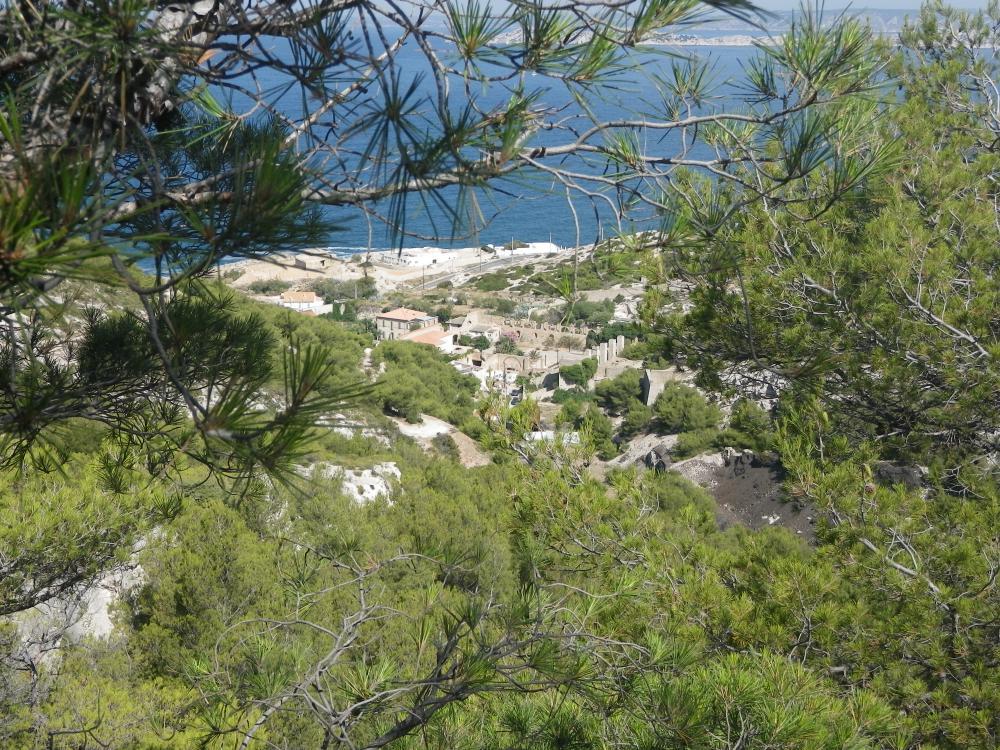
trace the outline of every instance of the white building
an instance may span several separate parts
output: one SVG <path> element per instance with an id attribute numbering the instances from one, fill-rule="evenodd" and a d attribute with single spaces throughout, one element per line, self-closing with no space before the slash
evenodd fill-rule
<path id="1" fill-rule="evenodd" d="M 317 315 L 330 311 L 332 306 L 323 303 L 323 300 L 312 291 L 286 291 L 281 294 L 279 304 L 284 307 L 308 314 Z"/>

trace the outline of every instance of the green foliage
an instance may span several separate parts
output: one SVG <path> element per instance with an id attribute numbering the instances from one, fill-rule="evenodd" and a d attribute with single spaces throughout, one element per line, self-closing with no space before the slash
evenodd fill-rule
<path id="1" fill-rule="evenodd" d="M 384 341 L 373 351 L 372 360 L 374 365 L 385 364 L 386 369 L 378 384 L 375 395 L 377 403 L 387 412 L 401 416 L 409 422 L 419 422 L 424 412 L 460 426 L 471 418 L 475 397 L 479 389 L 479 381 L 471 376 L 461 374 L 449 364 L 449 360 L 436 349 L 407 341 Z"/>
<path id="2" fill-rule="evenodd" d="M 710 450 L 724 447 L 728 445 L 735 446 L 733 441 L 728 442 L 716 428 L 709 427 L 682 432 L 677 437 L 677 441 L 672 453 L 676 458 L 681 459 L 701 454 Z"/>
<path id="3" fill-rule="evenodd" d="M 489 349 L 491 346 L 491 342 L 484 335 L 478 335 L 474 337 L 462 334 L 464 335 L 459 336 L 458 343 L 462 346 L 471 347 L 481 351 Z"/>
<path id="4" fill-rule="evenodd" d="M 453 438 L 447 434 L 439 434 L 434 437 L 431 442 L 434 448 L 443 456 L 457 461 L 459 457 L 459 453 L 458 448 Z"/>
<path id="5" fill-rule="evenodd" d="M 598 302 L 592 302 L 584 300 L 577 300 L 556 315 L 556 322 L 564 322 L 579 323 L 585 325 L 606 327 L 614 313 L 614 304 L 610 299 Z"/>
<path id="6" fill-rule="evenodd" d="M 509 281 L 507 277 L 504 273 L 499 272 L 482 275 L 474 283 L 475 288 L 484 292 L 490 292 L 503 291 L 507 289 L 509 285 Z"/>
<path id="7" fill-rule="evenodd" d="M 569 383 L 584 388 L 597 371 L 597 359 L 592 357 L 581 360 L 578 364 L 562 366 L 559 371 L 562 378 Z"/>
<path id="8" fill-rule="evenodd" d="M 22 612 L 64 593 L 69 594 L 91 582 L 105 571 L 126 562 L 140 538 L 170 506 L 164 491 L 150 484 L 150 476 L 140 469 L 121 464 L 109 448 L 101 448 L 94 457 L 72 456 L 64 465 L 62 471 L 34 472 L 24 477 L 8 471 L 0 475 L 0 552 L 5 572 L 0 581 L 0 616 Z"/>
<path id="9" fill-rule="evenodd" d="M 729 422 L 730 430 L 745 436 L 738 444 L 744 444 L 759 451 L 768 450 L 772 447 L 774 436 L 773 425 L 769 414 L 755 402 L 748 399 L 740 399 L 733 405 Z M 732 442 L 735 447 L 738 443 Z"/>
<path id="10" fill-rule="evenodd" d="M 649 334 L 639 323 L 632 321 L 615 321 L 598 330 L 589 332 L 587 338 L 587 347 L 596 347 L 602 342 L 608 341 L 620 335 L 624 336 L 628 339 L 639 339 L 644 337 Z"/>
<path id="11" fill-rule="evenodd" d="M 275 278 L 271 279 L 259 279 L 252 282 L 247 286 L 247 290 L 252 293 L 269 296 L 277 295 L 287 290 L 292 286 L 291 282 Z"/>
<path id="12" fill-rule="evenodd" d="M 576 421 L 576 427 L 588 438 L 599 458 L 609 460 L 618 454 L 618 447 L 613 441 L 614 428 L 609 418 L 597 408 L 589 406 Z"/>
<path id="13" fill-rule="evenodd" d="M 315 281 L 310 285 L 310 289 L 323 298 L 326 303 L 333 303 L 346 300 L 363 299 L 372 299 L 378 295 L 374 278 L 366 276 L 359 279 L 349 280 L 341 280 L 326 278 Z"/>
<path id="14" fill-rule="evenodd" d="M 673 337 L 663 334 L 650 333 L 645 335 L 644 340 L 628 344 L 621 353 L 624 358 L 642 361 L 647 368 L 665 368 L 671 364 L 675 353 Z"/>
<path id="15" fill-rule="evenodd" d="M 130 604 L 129 615 L 136 632 L 135 637 L 152 669 L 166 673 L 178 673 L 188 668 L 192 661 L 210 652 L 226 628 L 246 618 L 276 612 L 280 603 L 280 580 L 273 575 L 278 552 L 272 543 L 262 540 L 249 529 L 237 512 L 216 501 L 204 505 L 187 507 L 171 526 L 167 543 L 143 554 L 142 563 L 149 581 Z"/>
<path id="16" fill-rule="evenodd" d="M 653 421 L 653 410 L 638 400 L 631 400 L 625 404 L 622 421 L 619 430 L 619 434 L 624 438 L 628 439 L 647 429 Z"/>
<path id="17" fill-rule="evenodd" d="M 968 44 L 990 24 L 929 5 L 907 35 L 907 47 L 891 65 L 899 80 L 900 104 L 888 112 L 882 127 L 871 133 L 873 149 L 893 142 L 901 145 L 896 169 L 882 179 L 865 180 L 850 197 L 812 222 L 801 222 L 802 212 L 757 206 L 728 228 L 710 262 L 718 269 L 698 291 L 686 327 L 686 346 L 704 368 L 720 361 L 749 362 L 789 378 L 796 393 L 819 395 L 834 418 L 859 441 L 876 437 L 903 460 L 928 461 L 946 451 L 955 466 L 984 449 L 984 436 L 995 429 L 1000 378 L 993 310 L 1000 304 L 993 278 L 996 264 L 996 220 L 994 178 L 998 169 L 994 118 L 982 111 L 979 86 L 997 78 L 995 61 L 980 60 Z M 948 31 L 963 24 L 972 37 Z"/>
<path id="18" fill-rule="evenodd" d="M 568 389 L 555 389 L 551 397 L 552 402 L 558 404 L 564 404 L 571 401 L 582 402 L 588 402 L 593 400 L 593 394 L 576 387 Z"/>
<path id="19" fill-rule="evenodd" d="M 596 384 L 594 392 L 597 403 L 607 410 L 611 415 L 623 415 L 632 403 L 640 399 L 642 391 L 640 371 L 633 369 L 627 369 L 615 377 Z"/>
<path id="20" fill-rule="evenodd" d="M 512 300 L 501 297 L 497 297 L 487 301 L 487 306 L 494 310 L 499 315 L 505 316 L 512 315 L 516 312 L 517 307 L 516 303 Z"/>
<path id="21" fill-rule="evenodd" d="M 327 313 L 323 313 L 320 317 L 335 321 L 354 322 L 358 321 L 358 306 L 352 299 L 345 302 L 334 303 L 331 311 Z"/>
<path id="22" fill-rule="evenodd" d="M 669 433 L 714 429 L 721 418 L 721 413 L 716 405 L 708 403 L 704 396 L 695 388 L 681 383 L 668 382 L 654 402 L 653 411 L 662 429 Z"/>
<path id="23" fill-rule="evenodd" d="M 11 748 L 33 748 L 31 735 L 52 737 L 49 747 L 64 749 L 92 745 L 108 747 L 162 747 L 164 729 L 170 732 L 170 744 L 175 747 L 194 747 L 198 740 L 198 731 L 186 725 L 183 719 L 191 695 L 183 685 L 169 678 L 149 680 L 138 670 L 125 645 L 121 642 L 92 639 L 65 648 L 59 670 L 59 679 L 55 681 L 43 704 L 35 709 L 35 726 L 13 738 L 7 737 Z"/>
<path id="24" fill-rule="evenodd" d="M 7 748 L 170 747 L 674 748 L 822 749 L 996 747 L 1000 706 L 996 629 L 999 491 L 992 458 L 996 429 L 996 120 L 988 105 L 995 66 L 978 46 L 995 40 L 994 22 L 933 7 L 902 37 L 908 51 L 893 63 L 901 106 L 875 135 L 873 81 L 884 59 L 858 23 L 824 24 L 810 9 L 746 66 L 754 116 L 711 122 L 703 65 L 679 63 L 656 77 L 643 117 L 677 121 L 697 107 L 708 153 L 719 153 L 711 183 L 645 158 L 637 129 L 595 130 L 612 179 L 663 212 L 659 234 L 608 245 L 537 280 L 570 301 L 584 288 L 635 275 L 648 244 L 673 250 L 678 270 L 699 280 L 691 316 L 645 342 L 647 360 L 677 341 L 710 381 L 731 363 L 779 371 L 788 382 L 775 423 L 748 402 L 736 403 L 728 430 L 718 431 L 719 411 L 692 388 L 668 384 L 654 415 L 678 434 L 677 456 L 726 445 L 775 445 L 784 461 L 788 494 L 818 517 L 814 545 L 779 528 L 719 530 L 708 495 L 674 474 L 614 469 L 602 483 L 586 467 L 593 452 L 612 458 L 611 423 L 593 399 L 623 416 L 623 435 L 650 419 L 628 375 L 592 395 L 564 390 L 553 396 L 586 445 L 522 444 L 541 416 L 535 402 L 484 408 L 485 424 L 471 416 L 478 385 L 431 348 L 397 341 L 376 347 L 371 365 L 386 367 L 370 403 L 415 421 L 425 412 L 491 433 L 499 464 L 470 469 L 409 444 L 315 429 L 342 406 L 369 338 L 338 324 L 248 302 L 198 281 L 221 257 L 253 256 L 318 240 L 321 223 L 302 196 L 348 206 L 378 198 L 399 227 L 413 186 L 449 185 L 467 209 L 462 190 L 522 166 L 538 140 L 562 137 L 540 97 L 522 92 L 525 72 L 567 86 L 580 102 L 602 95 L 607 73 L 638 73 L 626 49 L 689 18 L 693 6 L 665 1 L 556 11 L 525 2 L 500 10 L 476 0 L 444 9 L 435 32 L 452 36 L 472 98 L 484 74 L 507 95 L 439 113 L 410 88 L 392 53 L 381 59 L 377 98 L 359 89 L 338 130 L 364 139 L 347 183 L 327 174 L 313 184 L 300 167 L 345 146 L 259 122 L 224 111 L 209 95 L 213 76 L 277 67 L 236 14 L 220 32 L 214 13 L 176 30 L 214 52 L 211 63 L 188 61 L 161 36 L 181 11 L 140 6 L 7 12 L 0 53 L 8 100 L 0 111 L 0 233 L 4 238 L 0 404 L 8 470 L 0 476 L 0 591 L 6 620 L 0 623 L 0 744 Z M 350 20 L 332 8 L 280 15 L 271 30 L 286 35 L 305 103 L 331 101 L 346 83 L 329 52 L 343 49 Z M 116 628 L 108 639 L 83 639 L 27 609 L 58 596 L 74 607 L 82 588 L 129 558 L 141 540 L 142 579 L 116 610 Z M 346 467 L 376 468 L 393 461 L 390 497 L 356 504 L 339 481 Z M 877 464 L 884 456 L 927 460 L 923 487 L 881 484 Z M 63 282 L 70 293 L 98 284 L 100 315 L 46 301 Z M 361 5 L 366 40 L 377 47 L 382 9 Z M 128 270 L 138 252 L 158 259 L 155 280 Z M 662 295 L 649 293 L 642 318 L 660 327 Z M 889 175 L 875 168 L 897 139 L 904 153 Z M 589 359 L 563 377 L 583 386 L 597 367 Z M 109 229 L 126 252 L 103 264 L 88 260 L 119 252 L 101 244 Z M 586 321 L 607 310 L 578 303 Z M 570 124 L 569 143 L 591 146 Z"/>
<path id="25" fill-rule="evenodd" d="M 513 337 L 501 335 L 493 347 L 496 352 L 502 354 L 520 354 L 521 351 Z"/>

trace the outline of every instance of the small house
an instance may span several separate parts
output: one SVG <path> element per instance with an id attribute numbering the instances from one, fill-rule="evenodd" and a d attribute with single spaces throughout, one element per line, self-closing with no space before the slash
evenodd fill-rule
<path id="1" fill-rule="evenodd" d="M 437 321 L 436 317 L 420 311 L 406 308 L 398 308 L 377 315 L 375 319 L 377 332 L 380 339 L 385 340 L 393 340 L 406 338 L 409 333 L 434 325 Z"/>
<path id="2" fill-rule="evenodd" d="M 323 306 L 323 301 L 312 291 L 284 291 L 280 297 L 280 305 L 284 307 L 302 312 L 309 312 L 316 314 L 322 310 Z"/>

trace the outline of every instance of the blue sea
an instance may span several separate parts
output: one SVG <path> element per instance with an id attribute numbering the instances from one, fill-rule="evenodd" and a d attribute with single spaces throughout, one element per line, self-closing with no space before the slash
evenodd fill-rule
<path id="1" fill-rule="evenodd" d="M 336 229 L 329 234 L 326 247 L 343 254 L 409 247 L 466 247 L 488 243 L 551 241 L 565 247 L 588 243 L 623 232 L 652 226 L 656 219 L 647 211 L 638 211 L 622 225 L 604 200 L 567 192 L 566 188 L 544 174 L 524 173 L 468 195 L 474 200 L 460 201 L 458 189 L 439 192 L 437 199 L 424 200 L 418 195 L 408 196 L 404 217 L 406 234 L 393 233 L 383 224 L 352 207 L 330 207 L 323 209 Z M 561 107 L 559 119 L 585 126 L 581 103 L 590 110 L 589 115 L 597 121 L 645 114 L 653 119 L 661 102 L 651 79 L 670 76 L 673 65 L 685 65 L 688 57 L 708 62 L 714 95 L 702 109 L 741 108 L 739 80 L 749 57 L 761 54 L 755 47 L 682 46 L 656 49 L 637 58 L 642 72 L 626 71 L 613 76 L 611 86 L 576 90 L 576 100 L 561 83 L 538 74 L 528 78 L 527 87 L 537 90 L 544 103 Z M 401 88 L 416 85 L 414 101 L 436 95 L 420 49 L 405 47 L 398 55 Z M 288 117 L 297 119 L 308 106 L 298 89 L 288 89 L 280 79 L 260 79 L 277 100 L 277 105 Z M 680 143 L 676 134 L 664 137 L 651 132 L 643 146 L 647 153 L 676 154 Z M 505 102 L 508 94 L 498 86 L 477 90 L 484 107 Z M 540 133 L 531 145 L 549 145 L 566 141 L 567 133 Z M 597 166 L 572 157 L 559 166 L 591 174 Z M 704 158 L 712 154 L 699 143 L 688 153 L 695 158 Z M 443 205 L 472 218 L 456 223 L 454 216 Z M 373 206 L 378 213 L 387 214 L 391 208 L 387 202 Z M 460 93 L 453 96 L 456 107 L 462 105 Z M 368 138 L 366 133 L 357 134 L 359 142 Z M 448 56 L 448 49 L 437 49 L 438 54 Z M 376 86 L 368 94 L 379 97 Z"/>

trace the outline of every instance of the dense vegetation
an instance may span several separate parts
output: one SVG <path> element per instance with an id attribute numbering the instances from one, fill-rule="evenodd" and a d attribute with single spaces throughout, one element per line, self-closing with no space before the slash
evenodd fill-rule
<path id="1" fill-rule="evenodd" d="M 471 422 L 479 383 L 474 377 L 460 374 L 449 364 L 448 359 L 434 348 L 405 341 L 385 341 L 375 349 L 372 356 L 372 364 L 377 367 L 385 365 L 376 393 L 379 402 L 387 412 L 400 416 L 411 422 L 419 422 L 423 413 L 428 413 L 460 426 Z"/>
<path id="2" fill-rule="evenodd" d="M 560 418 L 582 441 L 526 442 L 540 417 L 534 400 L 478 399 L 478 385 L 430 347 L 395 340 L 378 345 L 354 323 L 301 316 L 230 293 L 204 272 L 222 257 L 312 242 L 321 219 L 302 202 L 304 176 L 275 129 L 241 124 L 193 143 L 190 115 L 162 105 L 162 75 L 190 62 L 178 53 L 127 4 L 112 14 L 115 34 L 69 4 L 27 21 L 7 15 L 0 37 L 0 78 L 8 88 L 0 166 L 0 284 L 4 305 L 0 362 L 0 745 L 6 748 L 445 748 L 790 750 L 995 748 L 1000 740 L 1000 488 L 997 471 L 1000 400 L 1000 151 L 995 59 L 984 53 L 1000 21 L 929 7 L 897 53 L 871 41 L 858 26 L 805 24 L 747 72 L 769 108 L 792 100 L 795 112 L 751 124 L 707 123 L 698 135 L 728 154 L 717 184 L 671 170 L 688 202 L 643 194 L 665 216 L 660 232 L 627 241 L 620 274 L 609 260 L 599 278 L 634 277 L 636 255 L 659 257 L 694 290 L 689 314 L 664 309 L 659 290 L 648 291 L 642 348 L 694 371 L 698 387 L 673 383 L 647 408 L 634 369 L 585 391 L 597 367 L 593 359 L 563 369 Z M 815 540 L 778 528 L 719 527 L 712 497 L 678 475 L 613 464 L 619 438 L 650 430 L 678 435 L 674 456 L 735 444 L 777 453 L 791 500 L 815 509 Z M 442 116 L 446 133 L 424 143 L 402 124 L 405 98 L 386 113 L 386 139 L 369 148 L 376 185 L 330 197 L 351 206 L 428 179 L 428 163 L 476 186 L 518 155 L 529 102 L 512 98 L 509 111 Z M 687 6 L 654 2 L 623 18 L 615 9 L 583 44 L 569 17 L 514 8 L 527 31 L 514 66 L 583 86 L 645 33 L 685 18 Z M 340 32 L 293 10 L 269 16 L 266 28 L 293 36 L 299 75 L 319 94 L 326 85 L 312 56 Z M 436 439 L 428 452 L 400 436 L 384 413 L 417 423 L 426 412 L 459 426 L 491 451 L 491 464 L 464 467 L 455 439 Z M 475 2 L 447 22 L 467 61 L 498 32 Z M 153 275 L 140 274 L 105 244 L 112 226 L 138 247 L 152 246 Z M 128 580 L 104 625 L 77 621 L 117 574 Z M 656 169 L 624 135 L 609 157 L 631 177 Z M 361 503 L 347 491 L 346 472 L 357 469 L 385 489 Z M 185 29 L 187 41 L 213 45 L 223 33 L 214 14 Z M 228 197 L 186 193 L 174 171 L 219 184 Z M 404 138 L 405 167 L 388 176 L 389 132 Z M 60 75 L 35 75 L 47 45 L 62 55 Z M 230 35 L 260 31 L 255 17 L 235 14 Z M 776 389 L 771 412 L 748 392 L 764 384 Z M 215 53 L 232 63 L 252 47 L 219 45 Z M 467 142 L 493 155 L 469 166 Z M 134 86 L 112 87 L 124 72 L 137 73 Z M 75 142 L 82 153 L 41 153 Z M 55 47 L 73 33 L 90 44 Z"/>

